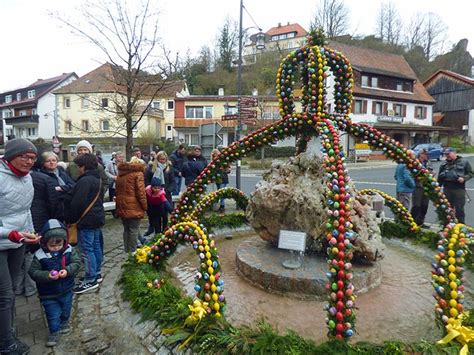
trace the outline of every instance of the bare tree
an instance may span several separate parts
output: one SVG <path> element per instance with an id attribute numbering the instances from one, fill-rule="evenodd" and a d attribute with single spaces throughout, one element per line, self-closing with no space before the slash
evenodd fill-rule
<path id="1" fill-rule="evenodd" d="M 406 32 L 406 46 L 410 49 L 418 46 L 423 48 L 424 55 L 427 60 L 431 60 L 435 56 L 439 54 L 442 50 L 443 45 L 446 39 L 447 27 L 438 14 L 431 13 L 418 13 L 414 16 L 412 18 Z"/>
<path id="2" fill-rule="evenodd" d="M 231 71 L 233 64 L 233 62 L 237 55 L 237 49 L 239 38 L 238 24 L 230 18 L 227 18 L 219 34 L 217 42 L 218 56 L 218 66 L 228 71 Z"/>
<path id="3" fill-rule="evenodd" d="M 397 9 L 394 4 L 390 0 L 390 2 L 381 4 L 378 15 L 377 20 L 377 33 L 383 41 L 389 44 L 396 45 L 400 44 L 400 40 L 402 28 L 402 22 L 399 14 Z"/>
<path id="4" fill-rule="evenodd" d="M 104 80 L 108 81 L 113 92 L 112 103 L 105 107 L 99 102 L 90 101 L 99 109 L 115 115 L 117 122 L 117 134 L 125 129 L 127 159 L 131 156 L 134 131 L 140 121 L 144 116 L 149 114 L 151 104 L 166 84 L 164 72 L 155 72 L 160 42 L 158 34 L 158 2 L 154 0 L 141 0 L 128 3 L 124 0 L 96 0 L 86 2 L 80 9 L 84 23 L 74 20 L 69 20 L 58 14 L 50 14 L 71 29 L 75 33 L 85 38 L 99 48 L 106 59 L 111 65 L 111 74 L 104 76 Z M 168 64 L 172 68 L 172 60 L 168 55 Z"/>
<path id="5" fill-rule="evenodd" d="M 322 28 L 328 38 L 333 38 L 347 33 L 349 25 L 349 13 L 348 9 L 345 5 L 343 0 L 320 0 L 316 14 L 310 26 L 311 30 Z"/>

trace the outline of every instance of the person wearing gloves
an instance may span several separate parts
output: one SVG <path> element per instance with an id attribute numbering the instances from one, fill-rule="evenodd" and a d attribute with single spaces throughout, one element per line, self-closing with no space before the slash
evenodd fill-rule
<path id="1" fill-rule="evenodd" d="M 67 229 L 58 219 L 49 219 L 43 227 L 41 232 L 42 238 L 40 244 L 40 249 L 36 251 L 30 268 L 29 273 L 32 278 L 36 282 L 41 305 L 43 306 L 47 321 L 49 330 L 49 334 L 46 346 L 51 347 L 57 345 L 60 334 L 66 334 L 70 332 L 69 320 L 71 315 L 74 283 L 74 279 L 80 268 L 81 264 L 81 258 L 77 250 L 69 245 L 67 239 Z"/>
<path id="2" fill-rule="evenodd" d="M 37 148 L 29 141 L 22 138 L 7 141 L 4 157 L 0 161 L 0 353 L 12 353 L 23 354 L 29 352 L 29 347 L 17 338 L 14 332 L 14 315 L 15 305 L 14 286 L 24 259 L 25 244 L 37 244 L 40 238 L 35 234 L 30 210 L 34 193 L 32 179 L 29 173 L 37 158 Z"/>

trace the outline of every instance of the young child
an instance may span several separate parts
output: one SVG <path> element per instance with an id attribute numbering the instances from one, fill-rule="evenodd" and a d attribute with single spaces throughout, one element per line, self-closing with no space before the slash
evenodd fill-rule
<path id="1" fill-rule="evenodd" d="M 147 212 L 150 224 L 152 227 L 154 234 L 163 232 L 164 228 L 166 227 L 167 221 L 167 217 L 168 213 L 171 209 L 170 203 L 168 201 L 166 197 L 166 193 L 162 187 L 161 179 L 157 177 L 153 177 L 151 181 L 151 185 L 148 185 L 145 190 L 146 194 L 148 207 Z"/>
<path id="2" fill-rule="evenodd" d="M 81 258 L 76 249 L 71 247 L 67 241 L 67 229 L 61 222 L 56 219 L 50 219 L 44 226 L 41 232 L 42 238 L 40 242 L 41 248 L 35 252 L 32 264 L 29 271 L 30 276 L 36 283 L 40 300 L 45 312 L 48 324 L 49 334 L 46 346 L 51 347 L 57 345 L 59 334 L 66 334 L 70 332 L 69 320 L 71 312 L 73 295 L 72 290 L 74 287 L 74 279 L 79 270 L 81 262 Z"/>

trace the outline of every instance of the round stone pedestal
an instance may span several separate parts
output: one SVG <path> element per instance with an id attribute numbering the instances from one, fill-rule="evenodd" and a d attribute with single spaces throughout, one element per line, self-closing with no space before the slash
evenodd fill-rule
<path id="1" fill-rule="evenodd" d="M 304 256 L 302 260 L 302 267 L 295 269 L 287 269 L 281 263 L 291 258 L 290 251 L 278 249 L 267 242 L 256 237 L 247 240 L 238 246 L 236 256 L 236 262 L 239 273 L 255 285 L 272 292 L 289 293 L 297 297 L 327 297 L 328 292 L 325 286 L 327 282 L 326 274 L 329 269 L 325 258 L 316 256 Z M 353 276 L 352 280 L 356 294 L 364 293 L 380 284 L 382 275 L 380 263 L 370 266 L 353 266 L 352 270 Z"/>

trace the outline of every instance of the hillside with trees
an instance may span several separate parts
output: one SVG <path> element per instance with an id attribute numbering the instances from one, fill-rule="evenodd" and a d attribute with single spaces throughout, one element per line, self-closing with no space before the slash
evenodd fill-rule
<path id="1" fill-rule="evenodd" d="M 414 14 L 408 23 L 403 22 L 393 1 L 381 4 L 374 24 L 375 30 L 373 34 L 365 36 L 347 34 L 350 21 L 350 14 L 343 0 L 320 0 L 309 29 L 323 28 L 329 40 L 405 56 L 404 57 L 422 82 L 440 69 L 450 70 L 463 75 L 470 76 L 474 59 L 467 50 L 468 40 L 462 39 L 446 51 L 446 34 L 448 29 L 439 16 L 431 12 Z M 196 58 L 188 58 L 178 65 L 172 74 L 175 79 L 186 79 L 191 93 L 195 95 L 209 95 L 216 94 L 219 87 L 224 87 L 226 94 L 236 94 L 237 88 L 238 26 L 228 18 L 217 34 L 215 48 L 204 47 Z M 257 57 L 256 63 L 252 65 L 244 65 L 242 75 L 242 94 L 249 95 L 255 87 L 262 95 L 273 95 L 277 70 L 280 62 L 287 52 L 279 50 L 266 53 Z"/>

